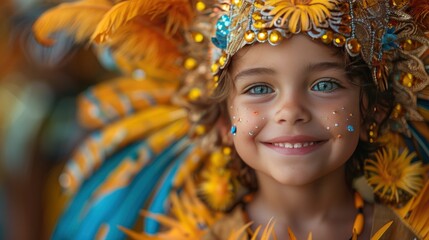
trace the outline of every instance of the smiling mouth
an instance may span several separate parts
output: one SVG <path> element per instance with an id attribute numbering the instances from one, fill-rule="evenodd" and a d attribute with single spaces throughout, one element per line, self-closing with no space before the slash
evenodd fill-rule
<path id="1" fill-rule="evenodd" d="M 315 145 L 316 144 L 320 142 L 321 141 L 313 141 L 311 142 L 293 143 L 287 143 L 289 142 L 281 143 L 272 143 L 273 146 L 278 147 L 292 149 L 297 149 L 306 147 Z"/>

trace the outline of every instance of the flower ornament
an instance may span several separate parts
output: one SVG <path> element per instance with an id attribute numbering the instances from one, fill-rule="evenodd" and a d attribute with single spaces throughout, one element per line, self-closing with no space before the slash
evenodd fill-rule
<path id="1" fill-rule="evenodd" d="M 288 27 L 291 33 L 297 33 L 301 31 L 306 31 L 311 30 L 313 24 L 316 26 L 318 26 L 331 16 L 330 11 L 335 7 L 335 3 L 329 1 L 315 0 L 269 0 L 265 2 L 267 6 L 272 6 L 273 8 L 269 14 L 274 16 L 273 20 L 271 24 L 272 26 L 276 22 L 281 19 L 281 25 L 284 25 L 287 20 L 288 22 Z"/>
<path id="2" fill-rule="evenodd" d="M 409 153 L 409 149 L 404 149 L 401 153 L 395 148 L 385 148 L 375 153 L 375 160 L 367 159 L 364 167 L 367 177 L 368 182 L 374 189 L 375 195 L 382 201 L 391 204 L 399 206 L 418 194 L 424 184 L 425 169 L 420 161 L 414 162 L 411 161 L 417 156 L 415 152 Z"/>

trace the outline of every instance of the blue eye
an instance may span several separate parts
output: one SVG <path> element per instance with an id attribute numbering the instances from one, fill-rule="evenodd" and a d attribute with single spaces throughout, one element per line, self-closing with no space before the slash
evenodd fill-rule
<path id="1" fill-rule="evenodd" d="M 259 95 L 272 93 L 275 91 L 272 88 L 266 85 L 257 85 L 250 88 L 246 91 L 247 93 L 255 95 Z"/>
<path id="2" fill-rule="evenodd" d="M 326 92 L 330 92 L 340 87 L 340 85 L 334 81 L 330 80 L 323 80 L 325 81 L 320 81 L 315 84 L 311 87 L 311 90 L 316 91 Z"/>

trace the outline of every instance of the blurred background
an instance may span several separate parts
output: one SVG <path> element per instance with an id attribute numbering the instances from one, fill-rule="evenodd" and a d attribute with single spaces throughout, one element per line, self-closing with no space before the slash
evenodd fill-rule
<path id="1" fill-rule="evenodd" d="M 87 133 L 78 126 L 76 114 L 76 99 L 81 92 L 90 86 L 104 79 L 110 78 L 115 74 L 105 70 L 98 62 L 90 46 L 84 45 L 76 46 L 66 37 L 58 34 L 59 43 L 50 48 L 43 47 L 36 42 L 32 34 L 32 24 L 43 11 L 58 4 L 59 0 L 0 0 L 0 239 L 48 239 L 60 209 L 65 201 L 60 195 L 58 180 L 59 173 L 72 150 Z"/>

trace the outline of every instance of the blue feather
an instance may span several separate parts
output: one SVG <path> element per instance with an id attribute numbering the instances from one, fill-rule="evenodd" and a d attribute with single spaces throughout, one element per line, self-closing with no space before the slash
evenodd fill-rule
<path id="1" fill-rule="evenodd" d="M 114 155 L 107 161 L 86 181 L 82 185 L 79 190 L 70 202 L 66 210 L 60 218 L 52 236 L 52 239 L 73 239 L 76 233 L 79 229 L 86 213 L 85 205 L 99 186 L 103 183 L 106 178 L 120 163 L 123 159 L 131 157 L 133 159 L 137 158 L 139 150 L 145 147 L 149 149 L 149 155 L 151 155 L 150 150 L 145 142 L 141 142 L 129 146 L 119 153 Z"/>
<path id="2" fill-rule="evenodd" d="M 163 180 L 159 185 L 160 187 L 152 201 L 152 202 L 148 209 L 149 212 L 159 214 L 166 214 L 167 209 L 165 205 L 166 205 L 173 183 L 175 177 L 177 173 L 180 166 L 183 162 L 188 156 L 192 148 L 190 147 L 179 156 L 174 164 L 169 170 Z M 154 234 L 158 232 L 160 226 L 159 222 L 148 217 L 145 221 L 145 232 L 149 234 Z"/>
<path id="3" fill-rule="evenodd" d="M 168 148 L 157 157 L 135 177 L 134 181 L 128 186 L 126 197 L 121 201 L 120 205 L 116 206 L 113 214 L 105 223 L 109 230 L 106 235 L 106 239 L 124 239 L 125 237 L 124 233 L 117 226 L 122 226 L 128 228 L 132 228 L 139 216 L 139 210 L 143 208 L 147 202 L 153 191 L 159 181 L 159 178 L 177 156 L 181 152 L 186 148 L 188 143 L 187 138 L 184 138 Z"/>

